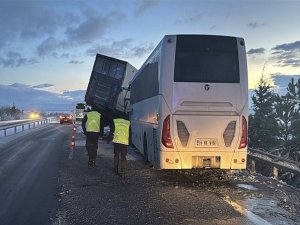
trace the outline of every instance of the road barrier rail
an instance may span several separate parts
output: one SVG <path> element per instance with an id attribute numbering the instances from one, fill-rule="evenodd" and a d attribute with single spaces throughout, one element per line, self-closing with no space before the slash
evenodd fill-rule
<path id="1" fill-rule="evenodd" d="M 13 134 L 29 129 L 40 126 L 40 125 L 45 124 L 47 123 L 47 119 L 41 119 L 39 120 L 30 120 L 26 121 L 22 120 L 21 122 L 15 121 L 7 124 L 1 125 L 0 123 L 0 137 L 4 137 L 8 135 L 8 131 L 12 131 Z"/>
<path id="2" fill-rule="evenodd" d="M 257 149 L 248 148 L 248 165 L 251 172 L 256 172 L 260 173 L 265 176 L 271 177 L 275 179 L 278 179 L 286 183 L 295 187 L 300 188 L 300 164 L 299 162 L 288 159 L 268 153 L 264 151 Z"/>
<path id="3" fill-rule="evenodd" d="M 278 167 L 282 169 L 289 170 L 292 172 L 300 173 L 300 164 L 299 162 L 288 159 L 278 156 L 271 154 L 261 150 L 250 148 L 248 148 L 248 154 L 250 157 L 251 158 L 260 160 L 273 164 Z"/>

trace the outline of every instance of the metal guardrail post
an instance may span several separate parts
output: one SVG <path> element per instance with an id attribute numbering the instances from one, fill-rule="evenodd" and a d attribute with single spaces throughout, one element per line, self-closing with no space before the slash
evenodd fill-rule
<path id="1" fill-rule="evenodd" d="M 272 177 L 277 180 L 278 178 L 278 168 L 274 166 L 272 169 Z"/>
<path id="2" fill-rule="evenodd" d="M 255 165 L 255 160 L 251 160 L 250 165 L 250 169 L 251 173 L 255 173 L 256 172 Z"/>

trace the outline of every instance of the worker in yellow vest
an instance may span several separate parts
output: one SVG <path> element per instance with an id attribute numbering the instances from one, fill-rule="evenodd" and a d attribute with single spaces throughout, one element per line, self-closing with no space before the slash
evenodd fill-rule
<path id="1" fill-rule="evenodd" d="M 129 144 L 130 136 L 130 121 L 126 119 L 122 118 L 117 118 L 113 120 L 113 123 L 111 129 L 111 134 L 113 134 L 113 138 L 112 142 L 114 143 L 114 172 L 119 175 L 124 179 L 125 179 L 126 173 L 127 161 L 126 163 L 127 148 Z"/>
<path id="2" fill-rule="evenodd" d="M 86 136 L 86 147 L 88 154 L 89 159 L 88 162 L 88 168 L 95 168 L 96 166 L 96 161 L 98 145 L 98 141 L 100 134 L 101 127 L 100 129 L 101 114 L 97 111 L 95 106 L 92 106 L 92 110 L 87 112 L 85 116 L 82 121 L 82 127 L 83 131 Z"/>

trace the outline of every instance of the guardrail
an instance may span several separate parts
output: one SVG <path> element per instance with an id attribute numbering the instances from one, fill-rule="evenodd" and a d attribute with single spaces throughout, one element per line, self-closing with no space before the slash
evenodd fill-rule
<path id="1" fill-rule="evenodd" d="M 0 137 L 1 137 L 9 135 L 8 132 L 8 130 L 10 134 L 15 134 L 22 131 L 36 127 L 40 125 L 45 124 L 47 123 L 47 119 L 41 119 L 43 120 L 38 120 L 22 122 L 11 124 L 0 126 Z"/>
<path id="2" fill-rule="evenodd" d="M 300 164 L 299 162 L 288 159 L 268 153 L 264 151 L 256 149 L 248 148 L 248 159 L 249 167 L 251 172 L 258 172 L 266 176 L 270 176 L 275 179 L 279 179 L 293 186 L 300 187 Z"/>
<path id="3" fill-rule="evenodd" d="M 270 162 L 279 167 L 282 167 L 292 171 L 300 173 L 300 163 L 295 161 L 278 156 L 272 154 L 256 149 L 249 148 L 248 155 L 254 158 L 255 158 L 269 162 Z"/>

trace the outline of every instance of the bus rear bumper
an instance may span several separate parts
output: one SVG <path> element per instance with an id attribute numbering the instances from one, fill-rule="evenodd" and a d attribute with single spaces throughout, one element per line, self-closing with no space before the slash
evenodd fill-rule
<path id="1" fill-rule="evenodd" d="M 246 169 L 247 153 L 246 148 L 233 152 L 224 151 L 216 153 L 211 151 L 191 152 L 177 152 L 161 151 L 161 160 L 160 165 L 161 169 L 188 169 L 199 168 L 203 169 L 210 168 L 229 170 L 233 170 Z"/>

